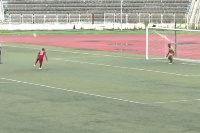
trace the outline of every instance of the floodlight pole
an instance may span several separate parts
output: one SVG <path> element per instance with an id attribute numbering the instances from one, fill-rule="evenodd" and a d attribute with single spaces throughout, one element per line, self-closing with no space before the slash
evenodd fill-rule
<path id="1" fill-rule="evenodd" d="M 123 5 L 122 7 L 123 3 L 123 0 L 121 0 L 121 31 L 122 29 L 122 11 Z"/>

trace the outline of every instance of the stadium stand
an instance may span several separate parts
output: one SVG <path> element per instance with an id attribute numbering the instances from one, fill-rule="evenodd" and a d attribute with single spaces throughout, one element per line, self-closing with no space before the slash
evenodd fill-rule
<path id="1" fill-rule="evenodd" d="M 5 18 L 11 23 L 35 23 L 33 24 L 40 23 L 99 23 L 116 22 L 120 22 L 121 12 L 121 0 L 7 0 L 5 8 L 4 7 L 5 13 Z M 122 13 L 123 23 L 172 23 L 175 21 L 179 23 L 185 22 L 187 18 L 186 15 L 189 12 L 191 0 L 123 0 L 122 8 L 123 14 Z"/>

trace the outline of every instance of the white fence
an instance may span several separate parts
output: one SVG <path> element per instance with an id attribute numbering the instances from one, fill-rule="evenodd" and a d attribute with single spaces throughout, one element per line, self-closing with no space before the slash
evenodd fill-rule
<path id="1" fill-rule="evenodd" d="M 145 29 L 146 26 L 153 26 L 173 28 L 176 21 L 177 25 L 177 28 L 188 28 L 188 18 L 186 14 L 177 14 L 179 15 L 171 14 L 159 14 L 153 13 L 155 14 L 145 13 L 136 13 L 122 14 L 122 22 L 121 19 L 121 14 L 119 13 L 106 13 L 102 16 L 98 16 L 93 14 L 13 14 L 9 15 L 7 22 L 8 23 L 4 23 L 0 24 L 0 30 L 54 30 L 77 29 L 94 29 L 98 30 L 109 29 Z"/>
<path id="2" fill-rule="evenodd" d="M 92 23 L 92 14 L 10 14 L 8 18 L 7 22 L 11 24 L 60 24 L 77 23 Z"/>
<path id="3" fill-rule="evenodd" d="M 105 13 L 104 16 L 97 18 L 99 19 L 95 18 L 98 16 L 91 14 L 13 14 L 9 15 L 7 22 L 11 24 L 72 24 L 83 23 L 87 24 L 100 23 L 121 23 L 121 14 L 119 13 Z M 142 23 L 147 24 L 152 23 L 156 24 L 171 23 L 175 23 L 188 24 L 187 14 L 171 14 L 145 13 L 132 13 L 124 14 L 123 12 L 122 17 L 122 23 L 126 24 L 131 23 Z"/>

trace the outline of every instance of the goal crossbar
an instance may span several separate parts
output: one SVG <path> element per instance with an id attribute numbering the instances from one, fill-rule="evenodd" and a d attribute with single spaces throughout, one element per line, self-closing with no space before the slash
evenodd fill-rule
<path id="1" fill-rule="evenodd" d="M 166 54 L 168 50 L 167 46 L 168 42 L 172 44 L 175 51 L 175 58 L 178 59 L 178 58 L 182 60 L 200 60 L 200 55 L 198 50 L 200 49 L 200 30 L 184 29 L 166 28 L 150 27 L 146 27 L 146 60 L 153 59 L 157 59 L 161 58 L 162 59 L 166 58 Z"/>

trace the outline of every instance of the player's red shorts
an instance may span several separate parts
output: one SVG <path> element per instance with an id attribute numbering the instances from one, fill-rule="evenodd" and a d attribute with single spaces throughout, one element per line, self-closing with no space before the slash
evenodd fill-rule
<path id="1" fill-rule="evenodd" d="M 43 58 L 37 58 L 37 62 L 38 60 L 40 64 L 43 62 Z"/>

